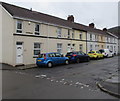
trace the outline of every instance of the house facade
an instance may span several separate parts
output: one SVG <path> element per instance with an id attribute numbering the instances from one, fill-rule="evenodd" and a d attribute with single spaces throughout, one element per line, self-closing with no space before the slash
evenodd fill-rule
<path id="1" fill-rule="evenodd" d="M 106 42 L 102 41 L 103 42 L 99 42 L 94 39 L 95 35 L 105 35 L 102 33 L 107 33 L 102 31 L 97 32 L 97 29 L 94 29 L 74 22 L 74 18 L 73 16 L 69 16 L 67 20 L 66 20 L 49 15 L 44 14 L 34 11 L 19 7 L 9 4 L 1 2 L 0 5 L 0 23 L 1 23 L 0 27 L 1 31 L 0 38 L 0 48 L 1 46 L 0 55 L 0 62 L 2 63 L 6 63 L 14 66 L 23 64 L 26 65 L 31 64 L 35 64 L 36 57 L 37 57 L 39 53 L 54 52 L 59 52 L 64 54 L 64 56 L 67 52 L 76 51 L 82 51 L 86 53 L 91 49 L 91 44 L 94 45 L 96 50 L 100 48 L 104 48 L 106 46 Z M 93 39 L 92 40 L 88 37 L 92 34 Z M 104 36 L 102 40 L 105 40 Z M 97 46 L 99 45 L 100 47 Z"/>

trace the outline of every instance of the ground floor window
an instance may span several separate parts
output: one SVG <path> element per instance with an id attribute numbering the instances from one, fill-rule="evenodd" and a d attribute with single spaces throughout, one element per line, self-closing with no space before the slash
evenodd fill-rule
<path id="1" fill-rule="evenodd" d="M 93 47 L 91 43 L 90 47 L 90 51 L 92 51 Z"/>
<path id="2" fill-rule="evenodd" d="M 83 44 L 80 44 L 79 46 L 79 50 L 82 51 L 83 51 Z"/>
<path id="3" fill-rule="evenodd" d="M 34 43 L 34 56 L 38 56 L 40 54 L 41 50 L 41 43 Z"/>
<path id="4" fill-rule="evenodd" d="M 58 53 L 62 53 L 62 45 L 63 44 L 59 43 L 57 45 L 57 51 Z"/>

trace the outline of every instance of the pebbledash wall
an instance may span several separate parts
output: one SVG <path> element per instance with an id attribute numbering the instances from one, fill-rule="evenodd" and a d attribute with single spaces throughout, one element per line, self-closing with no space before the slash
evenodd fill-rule
<path id="1" fill-rule="evenodd" d="M 117 40 L 116 42 L 112 42 L 112 44 L 105 42 L 105 35 L 100 33 L 98 33 L 90 32 L 84 29 L 78 28 L 80 29 L 73 28 L 69 26 L 64 26 L 57 24 L 47 23 L 40 21 L 36 21 L 31 19 L 19 17 L 12 16 L 1 4 L 0 6 L 0 23 L 2 23 L 2 25 L 0 25 L 0 29 L 2 29 L 0 35 L 0 47 L 2 47 L 0 50 L 0 62 L 9 64 L 14 66 L 24 64 L 24 65 L 31 64 L 35 64 L 36 56 L 34 52 L 36 51 L 35 44 L 35 43 L 39 43 L 40 46 L 38 50 L 42 53 L 51 52 L 55 52 L 59 51 L 65 55 L 68 51 L 82 51 L 86 53 L 91 50 L 90 46 L 91 44 L 95 46 L 94 47 L 98 45 L 101 47 L 97 48 L 93 48 L 91 49 L 96 50 L 102 48 L 106 48 L 106 45 L 112 45 L 116 46 L 116 53 L 118 52 L 117 45 Z M 17 28 L 17 22 L 22 22 L 22 26 L 21 33 L 16 32 Z M 94 40 L 95 35 L 99 35 L 103 36 L 103 41 L 99 42 Z M 39 31 L 40 35 L 36 35 L 35 32 L 35 28 L 36 24 L 39 24 Z M 19 63 L 17 59 L 19 55 L 23 56 L 22 57 L 22 62 Z M 23 53 L 19 54 L 17 52 L 18 48 L 22 48 L 24 50 L 20 51 Z M 91 41 L 89 33 L 91 33 L 93 37 L 93 38 Z M 113 36 L 113 37 L 116 41 L 117 39 L 118 38 Z M 21 44 L 22 46 L 22 47 L 20 46 Z"/>

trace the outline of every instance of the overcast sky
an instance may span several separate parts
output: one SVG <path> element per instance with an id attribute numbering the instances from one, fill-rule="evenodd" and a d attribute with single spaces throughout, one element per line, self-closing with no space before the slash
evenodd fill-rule
<path id="1" fill-rule="evenodd" d="M 26 8 L 30 9 L 31 7 L 34 10 L 47 14 L 51 15 L 65 19 L 67 19 L 68 14 L 69 15 L 73 15 L 75 19 L 75 22 L 86 25 L 89 25 L 89 23 L 95 23 L 95 27 L 101 29 L 106 28 L 104 27 L 109 28 L 113 27 L 118 26 L 118 0 L 105 0 L 105 2 L 102 0 L 101 1 L 97 0 L 93 0 L 88 2 L 88 0 L 84 0 L 84 2 L 81 0 L 72 0 L 71 2 L 67 0 L 62 1 L 56 0 L 42 0 L 45 2 L 41 2 L 41 0 L 34 0 L 37 2 L 33 2 L 33 0 L 25 0 L 27 1 L 21 0 L 2 0 L 2 1 Z"/>

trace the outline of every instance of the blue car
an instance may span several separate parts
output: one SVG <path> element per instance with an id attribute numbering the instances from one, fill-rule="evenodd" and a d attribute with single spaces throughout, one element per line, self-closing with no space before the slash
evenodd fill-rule
<path id="1" fill-rule="evenodd" d="M 53 65 L 64 64 L 69 64 L 69 58 L 68 57 L 64 57 L 62 54 L 55 52 L 51 52 L 53 53 L 44 53 L 39 55 L 39 58 L 36 59 L 36 62 L 37 66 L 42 66 L 53 67 Z"/>
<path id="2" fill-rule="evenodd" d="M 90 61 L 90 57 L 88 55 L 81 51 L 77 51 L 73 52 L 68 52 L 66 55 L 66 57 L 68 57 L 70 62 L 76 62 L 77 63 L 85 61 L 87 62 Z"/>

